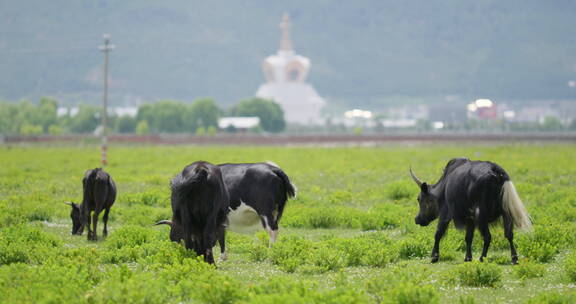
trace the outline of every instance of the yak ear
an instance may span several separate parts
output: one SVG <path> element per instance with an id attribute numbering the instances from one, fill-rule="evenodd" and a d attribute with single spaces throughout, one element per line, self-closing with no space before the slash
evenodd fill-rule
<path id="1" fill-rule="evenodd" d="M 428 192 L 429 194 L 429 187 L 427 183 L 425 182 L 423 182 L 420 187 L 422 192 L 427 194 Z"/>

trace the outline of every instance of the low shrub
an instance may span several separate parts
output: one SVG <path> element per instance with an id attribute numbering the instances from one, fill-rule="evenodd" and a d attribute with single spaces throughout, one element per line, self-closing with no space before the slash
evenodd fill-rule
<path id="1" fill-rule="evenodd" d="M 325 271 L 331 271 L 338 270 L 345 266 L 345 255 L 340 251 L 329 248 L 325 246 L 323 246 L 313 251 L 311 259 L 313 264 L 321 269 Z"/>
<path id="2" fill-rule="evenodd" d="M 392 200 L 398 200 L 405 199 L 416 196 L 418 188 L 414 184 L 407 181 L 399 181 L 393 182 L 388 184 L 385 189 L 385 193 L 388 198 Z"/>
<path id="3" fill-rule="evenodd" d="M 576 282 L 576 252 L 571 252 L 565 259 L 563 263 L 564 265 L 564 270 L 566 274 L 571 282 Z"/>
<path id="4" fill-rule="evenodd" d="M 167 290 L 167 284 L 162 280 L 158 279 L 156 275 L 150 272 L 132 271 L 126 266 L 121 266 L 110 269 L 106 274 L 106 278 L 101 283 L 87 293 L 85 297 L 88 303 L 165 303 L 170 301 L 172 296 Z"/>
<path id="5" fill-rule="evenodd" d="M 405 259 L 418 258 L 429 257 L 431 250 L 432 246 L 429 236 L 427 239 L 423 237 L 413 237 L 400 241 L 399 246 L 399 254 L 400 258 Z"/>
<path id="6" fill-rule="evenodd" d="M 265 246 L 260 244 L 254 244 L 251 248 L 249 252 L 249 257 L 251 261 L 259 262 L 263 261 L 268 258 L 268 247 Z"/>
<path id="7" fill-rule="evenodd" d="M 523 260 L 513 268 L 515 276 L 521 279 L 528 279 L 542 277 L 544 276 L 546 270 L 544 265 L 539 264 L 532 262 L 528 260 Z"/>
<path id="8" fill-rule="evenodd" d="M 37 228 L 23 223 L 22 225 L 12 226 L 0 230 L 0 265 L 16 263 L 23 263 L 40 264 L 51 257 L 58 254 L 58 249 L 63 245 L 60 239 Z"/>
<path id="9" fill-rule="evenodd" d="M 419 265 L 411 265 L 401 262 L 391 268 L 390 272 L 385 273 L 370 280 L 366 284 L 366 291 L 375 299 L 377 303 L 439 303 L 439 296 L 435 288 L 428 283 L 430 276 L 430 267 Z"/>
<path id="10" fill-rule="evenodd" d="M 535 297 L 527 301 L 527 304 L 569 304 L 576 303 L 576 293 L 563 293 L 555 291 L 556 292 L 545 292 L 541 293 Z"/>
<path id="11" fill-rule="evenodd" d="M 131 247 L 140 246 L 160 238 L 158 232 L 153 230 L 149 228 L 145 228 L 136 226 L 131 226 L 127 225 L 129 226 L 124 226 L 116 230 L 107 238 L 106 243 L 106 247 L 110 249 L 121 249 L 125 247 Z"/>
<path id="12" fill-rule="evenodd" d="M 455 267 L 455 273 L 457 282 L 461 285 L 476 287 L 496 287 L 502 278 L 502 270 L 496 265 L 484 262 L 484 263 L 473 261 L 475 262 L 468 262 Z"/>
<path id="13" fill-rule="evenodd" d="M 103 273 L 96 264 L 86 264 L 65 259 L 60 259 L 60 264 L 29 265 L 17 263 L 0 267 L 0 303 L 78 303 L 79 299 L 83 299 L 86 292 L 101 281 L 103 277 Z"/>
<path id="14" fill-rule="evenodd" d="M 299 237 L 293 236 L 289 236 L 283 238 L 273 246 L 270 252 L 270 258 L 273 263 L 280 266 L 280 268 L 287 272 L 294 272 L 298 266 L 305 264 L 309 257 L 311 247 L 313 247 L 311 242 Z"/>
<path id="15" fill-rule="evenodd" d="M 541 263 L 546 263 L 551 261 L 555 257 L 558 252 L 558 248 L 547 241 L 537 240 L 530 241 L 523 241 L 519 247 L 519 251 L 525 256 L 532 260 L 537 261 Z"/>

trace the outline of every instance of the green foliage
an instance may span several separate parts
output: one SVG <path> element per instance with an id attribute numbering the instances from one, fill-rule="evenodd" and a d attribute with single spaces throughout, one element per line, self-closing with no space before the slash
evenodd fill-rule
<path id="1" fill-rule="evenodd" d="M 58 238 L 39 229 L 28 225 L 19 225 L 17 226 L 10 226 L 0 230 L 0 265 L 19 263 L 40 264 L 54 254 L 53 249 L 62 246 L 61 242 Z"/>
<path id="2" fill-rule="evenodd" d="M 240 101 L 231 111 L 231 114 L 235 116 L 256 116 L 260 118 L 260 124 L 265 131 L 270 132 L 280 132 L 284 130 L 286 124 L 284 118 L 284 113 L 279 104 L 273 101 L 259 98 L 252 98 Z"/>
<path id="3" fill-rule="evenodd" d="M 182 103 L 173 101 L 161 101 L 151 104 L 146 104 L 139 107 L 137 117 L 138 121 L 146 120 L 151 131 L 155 133 L 161 133 L 165 132 L 168 133 L 181 132 L 186 129 L 189 131 L 193 131 L 194 129 L 193 125 L 189 125 L 188 121 L 186 105 Z"/>
<path id="4" fill-rule="evenodd" d="M 571 252 L 565 259 L 563 265 L 564 263 L 564 270 L 566 274 L 571 282 L 576 282 L 576 252 Z"/>
<path id="5" fill-rule="evenodd" d="M 43 303 L 136 302 L 159 301 L 165 303 L 237 302 L 242 303 L 360 303 L 436 302 L 449 303 L 474 299 L 477 303 L 511 301 L 522 302 L 545 289 L 568 292 L 576 270 L 573 254 L 575 229 L 572 214 L 576 201 L 573 194 L 573 145 L 535 146 L 475 146 L 344 148 L 261 147 L 115 146 L 111 151 L 119 161 L 108 165 L 120 192 L 110 215 L 109 236 L 102 238 L 103 221 L 98 224 L 99 242 L 89 242 L 83 237 L 70 235 L 69 207 L 61 202 L 82 200 L 80 177 L 99 160 L 94 146 L 12 145 L 0 148 L 0 260 L 0 303 Z M 280 223 L 280 239 L 269 249 L 267 232 L 261 229 L 254 235 L 228 232 L 226 236 L 228 261 L 216 261 L 218 268 L 205 263 L 181 244 L 169 241 L 169 226 L 152 226 L 158 220 L 171 218 L 169 178 L 191 159 L 205 159 L 215 163 L 272 159 L 280 164 L 300 188 L 298 198 L 289 200 Z M 412 184 L 405 172 L 405 164 L 416 159 L 421 164 L 422 178 L 430 179 L 444 167 L 444 159 L 457 155 L 471 155 L 476 153 L 501 164 L 515 180 L 519 192 L 534 220 L 533 233 L 516 233 L 515 240 L 521 258 L 519 265 L 510 266 L 510 252 L 500 224 L 491 227 L 493 244 L 490 248 L 487 265 L 475 272 L 460 268 L 476 266 L 469 263 L 463 264 L 463 233 L 451 227 L 441 244 L 441 262 L 429 265 L 435 226 L 419 227 L 412 222 L 417 209 L 413 194 L 390 195 L 389 189 Z M 533 249 L 542 244 L 556 249 L 546 264 L 540 265 L 535 257 L 546 256 Z M 473 257 L 479 257 L 483 239 L 476 234 Z M 492 281 L 503 288 L 490 290 L 475 288 Z M 465 284 L 461 281 L 472 282 L 474 288 L 446 285 L 450 283 Z M 498 268 L 497 274 L 482 268 L 488 265 Z M 207 286 L 215 282 L 227 282 L 221 286 Z"/>
<path id="6" fill-rule="evenodd" d="M 218 124 L 219 113 L 220 111 L 216 104 L 214 100 L 209 98 L 202 98 L 194 101 L 191 106 L 189 110 L 190 114 L 187 118 L 193 123 L 193 127 L 196 128 L 196 135 L 203 135 L 205 134 L 198 134 L 198 129 L 202 127 L 205 131 L 210 127 L 216 128 Z"/>
<path id="7" fill-rule="evenodd" d="M 138 122 L 136 128 L 136 134 L 141 135 L 145 135 L 149 133 L 150 132 L 149 129 L 148 123 L 146 120 L 142 120 Z"/>
<path id="8" fill-rule="evenodd" d="M 98 108 L 92 106 L 86 105 L 81 104 L 78 109 L 78 113 L 76 115 L 69 118 L 69 128 L 71 132 L 78 133 L 89 133 L 93 132 L 100 123 L 99 116 L 100 118 L 100 112 Z"/>
<path id="9" fill-rule="evenodd" d="M 249 252 L 249 256 L 252 261 L 259 262 L 264 261 L 268 256 L 268 251 L 269 251 L 267 247 L 261 244 L 256 244 L 251 247 L 251 248 Z"/>
<path id="10" fill-rule="evenodd" d="M 388 198 L 392 200 L 398 200 L 412 198 L 416 198 L 418 188 L 414 184 L 407 181 L 399 181 L 397 182 L 393 182 L 387 185 L 385 189 L 386 189 L 385 193 Z"/>
<path id="11" fill-rule="evenodd" d="M 204 127 L 202 126 L 201 126 L 197 128 L 196 129 L 195 135 L 202 136 L 206 134 L 206 131 Z"/>
<path id="12" fill-rule="evenodd" d="M 115 130 L 119 133 L 133 133 L 135 132 L 137 127 L 137 123 L 136 119 L 130 116 L 126 115 L 117 118 L 115 124 L 116 122 Z"/>
<path id="13" fill-rule="evenodd" d="M 366 285 L 367 292 L 379 303 L 440 303 L 439 295 L 433 286 L 428 283 L 430 269 L 427 267 L 412 267 L 405 264 L 399 264 L 390 271 L 374 278 L 368 281 Z"/>
<path id="14" fill-rule="evenodd" d="M 545 274 L 546 269 L 543 265 L 532 262 L 528 260 L 524 260 L 514 267 L 514 272 L 516 276 L 521 279 L 529 279 L 543 277 Z"/>
<path id="15" fill-rule="evenodd" d="M 568 293 L 552 292 L 544 292 L 533 298 L 529 300 L 525 303 L 530 304 L 570 304 L 576 302 L 576 294 L 572 292 Z"/>
<path id="16" fill-rule="evenodd" d="M 294 272 L 300 265 L 304 264 L 309 257 L 309 250 L 312 246 L 311 242 L 300 237 L 290 236 L 289 237 L 281 238 L 281 241 L 277 242 L 270 252 L 270 258 L 273 263 L 277 265 L 283 270 L 287 272 Z"/>
<path id="17" fill-rule="evenodd" d="M 475 262 L 468 262 L 460 265 L 455 268 L 455 274 L 457 283 L 464 286 L 481 287 L 497 287 L 502 278 L 502 271 L 498 266 L 493 264 L 474 261 Z"/>

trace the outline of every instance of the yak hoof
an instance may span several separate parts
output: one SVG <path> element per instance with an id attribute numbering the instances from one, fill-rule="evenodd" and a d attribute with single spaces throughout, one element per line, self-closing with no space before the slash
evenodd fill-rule
<path id="1" fill-rule="evenodd" d="M 518 258 L 517 256 L 513 256 L 512 259 L 512 265 L 517 265 L 518 263 Z"/>
<path id="2" fill-rule="evenodd" d="M 480 257 L 479 260 L 480 262 L 484 262 L 484 257 Z"/>
<path id="3" fill-rule="evenodd" d="M 472 261 L 472 257 L 465 257 L 465 260 L 463 261 L 468 262 Z"/>
<path id="4" fill-rule="evenodd" d="M 433 256 L 431 260 L 431 263 L 437 263 L 439 260 L 439 256 Z"/>

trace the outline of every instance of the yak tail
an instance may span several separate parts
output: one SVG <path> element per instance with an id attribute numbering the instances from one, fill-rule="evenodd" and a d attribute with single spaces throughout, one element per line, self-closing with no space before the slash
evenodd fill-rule
<path id="1" fill-rule="evenodd" d="M 521 230 L 527 231 L 532 228 L 532 223 L 529 215 L 517 192 L 513 182 L 509 180 L 504 182 L 502 189 L 502 197 L 503 209 L 506 214 L 510 216 L 514 225 Z"/>
<path id="2" fill-rule="evenodd" d="M 286 197 L 278 202 L 277 208 L 276 221 L 279 221 L 282 216 L 286 203 L 287 199 L 296 197 L 297 192 L 297 188 L 291 183 L 289 178 L 277 165 L 273 165 L 272 171 L 282 180 L 282 182 Z"/>
<path id="3" fill-rule="evenodd" d="M 272 167 L 272 171 L 282 180 L 284 188 L 285 189 L 287 198 L 292 198 L 296 197 L 297 189 L 290 181 L 289 177 L 285 174 L 283 170 L 276 166 L 275 165 L 273 169 Z"/>

